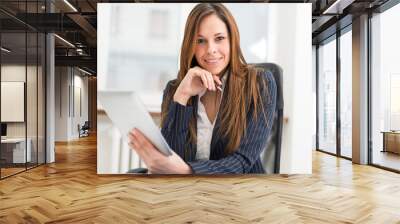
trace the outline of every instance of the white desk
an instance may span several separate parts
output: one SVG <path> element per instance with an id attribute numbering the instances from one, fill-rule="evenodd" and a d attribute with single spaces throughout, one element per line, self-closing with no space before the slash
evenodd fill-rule
<path id="1" fill-rule="evenodd" d="M 32 143 L 30 138 L 27 138 L 27 143 L 28 141 L 26 153 L 25 155 L 25 138 L 7 138 L 5 139 L 1 139 L 1 144 L 7 147 L 9 146 L 13 147 L 13 163 L 25 163 L 25 159 L 27 158 L 27 162 L 31 162 L 31 145 Z"/>

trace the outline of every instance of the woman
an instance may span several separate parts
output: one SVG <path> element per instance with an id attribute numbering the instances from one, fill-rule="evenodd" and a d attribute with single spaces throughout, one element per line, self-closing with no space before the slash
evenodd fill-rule
<path id="1" fill-rule="evenodd" d="M 133 129 L 128 136 L 130 147 L 135 150 L 144 161 L 151 173 L 195 174 L 234 173 L 265 173 L 260 158 L 260 154 L 264 148 L 268 137 L 271 130 L 276 101 L 276 86 L 272 73 L 259 71 L 247 64 L 240 49 L 238 28 L 230 12 L 221 4 L 202 3 L 195 6 L 189 15 L 186 24 L 181 51 L 180 68 L 177 79 L 170 81 L 164 91 L 162 106 L 162 133 L 169 145 L 174 151 L 173 155 L 168 157 L 161 154 L 139 130 Z"/>

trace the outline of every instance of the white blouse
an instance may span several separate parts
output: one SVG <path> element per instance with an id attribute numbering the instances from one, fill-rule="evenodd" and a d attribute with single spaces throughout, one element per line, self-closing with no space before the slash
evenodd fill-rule
<path id="1" fill-rule="evenodd" d="M 205 107 L 201 101 L 200 98 L 204 95 L 206 91 L 200 93 L 198 99 L 197 122 L 197 145 L 196 160 L 209 160 L 210 155 L 210 151 L 211 141 L 216 119 L 218 115 L 219 110 L 218 110 L 215 118 L 213 122 L 214 123 L 211 123 L 207 115 Z M 220 103 L 222 99 L 222 94 L 224 89 L 226 80 L 227 78 L 227 74 L 225 73 L 222 78 L 221 80 L 222 84 L 222 89 Z"/>

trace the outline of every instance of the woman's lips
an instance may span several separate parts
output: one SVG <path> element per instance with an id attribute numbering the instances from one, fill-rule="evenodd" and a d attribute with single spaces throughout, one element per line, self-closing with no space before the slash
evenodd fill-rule
<path id="1" fill-rule="evenodd" d="M 214 58 L 212 59 L 204 59 L 205 63 L 211 65 L 217 65 L 215 64 L 219 63 L 219 61 L 223 58 Z"/>

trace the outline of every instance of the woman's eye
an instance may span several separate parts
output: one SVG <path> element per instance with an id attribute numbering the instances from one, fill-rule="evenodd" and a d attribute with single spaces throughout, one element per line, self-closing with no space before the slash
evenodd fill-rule
<path id="1" fill-rule="evenodd" d="M 220 41 L 226 38 L 222 36 L 220 36 L 215 39 L 218 41 Z"/>
<path id="2" fill-rule="evenodd" d="M 198 39 L 197 42 L 199 44 L 204 44 L 205 42 L 205 40 L 203 39 Z"/>

